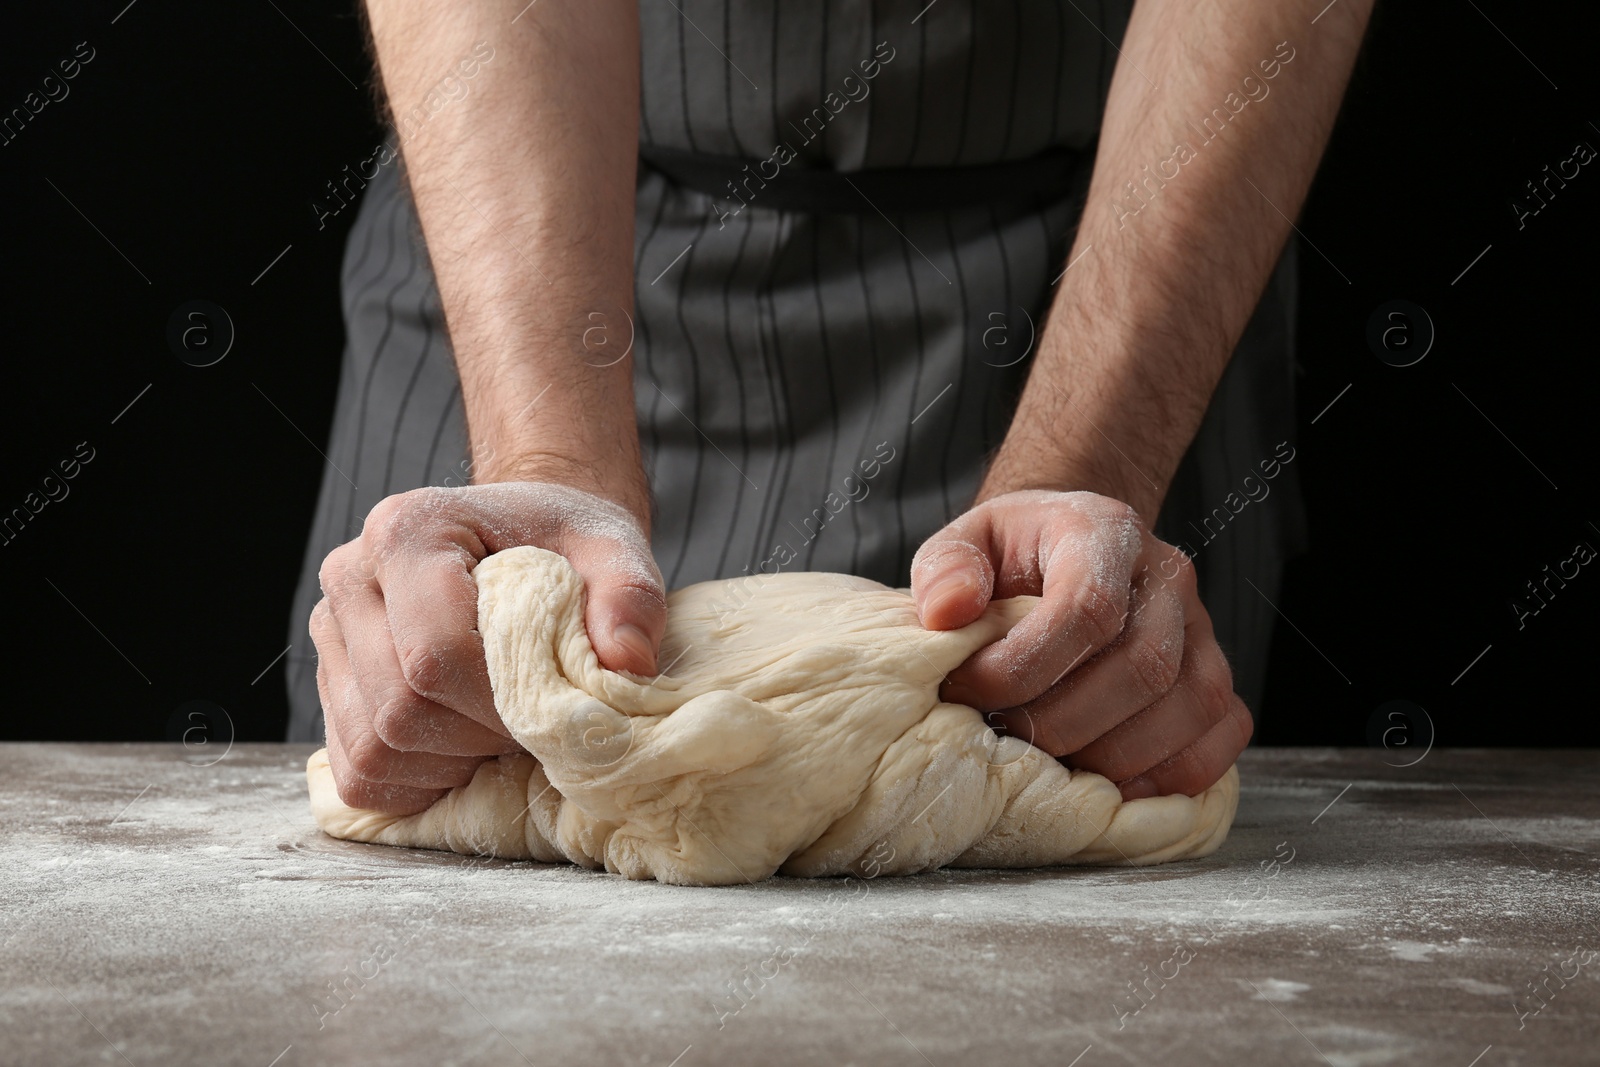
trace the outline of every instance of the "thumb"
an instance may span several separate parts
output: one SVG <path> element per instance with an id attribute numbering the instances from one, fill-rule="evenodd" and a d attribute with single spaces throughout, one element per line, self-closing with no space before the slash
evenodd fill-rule
<path id="1" fill-rule="evenodd" d="M 911 588 L 922 626 L 932 630 L 948 630 L 965 626 L 978 618 L 990 601 L 994 586 L 994 567 L 987 555 L 974 545 L 964 540 L 942 539 L 942 535 L 936 535 L 918 550 L 911 567 Z"/>
<path id="2" fill-rule="evenodd" d="M 603 668 L 648 676 L 656 673 L 657 655 L 666 624 L 666 602 L 662 577 L 646 545 L 591 540 L 568 558 L 583 580 L 586 592 L 585 621 L 586 631 Z"/>

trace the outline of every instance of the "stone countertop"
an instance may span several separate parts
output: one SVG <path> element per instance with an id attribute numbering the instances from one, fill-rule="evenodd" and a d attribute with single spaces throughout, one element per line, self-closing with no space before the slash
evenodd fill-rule
<path id="1" fill-rule="evenodd" d="M 908 878 L 789 880 L 715 889 L 664 886 L 569 868 L 346 843 L 322 836 L 308 813 L 303 769 L 310 745 L 237 744 L 223 756 L 177 745 L 0 744 L 2 1062 L 159 1065 L 448 1064 L 960 1064 L 1139 1065 L 1428 1064 L 1481 1067 L 1600 1063 L 1600 755 L 1594 752 L 1434 750 L 1408 768 L 1387 750 L 1256 749 L 1242 759 L 1243 797 L 1231 838 L 1212 858 L 1152 868 L 937 872 Z"/>

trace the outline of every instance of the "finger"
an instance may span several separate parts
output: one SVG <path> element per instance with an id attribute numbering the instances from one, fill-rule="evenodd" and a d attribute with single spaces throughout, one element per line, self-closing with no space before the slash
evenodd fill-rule
<path id="1" fill-rule="evenodd" d="M 390 647 L 384 651 L 384 670 L 395 670 L 422 703 L 413 706 L 429 708 L 431 721 L 457 723 L 449 729 L 464 753 L 495 754 L 517 749 L 495 706 L 477 614 L 478 587 L 471 571 L 478 561 L 465 548 L 440 546 L 409 548 L 379 568 L 385 625 L 390 635 Z"/>
<path id="2" fill-rule="evenodd" d="M 643 675 L 655 674 L 659 647 L 666 625 L 666 603 L 664 582 L 642 533 L 634 536 L 570 538 L 564 554 L 583 579 L 586 593 L 585 624 L 589 637 L 603 668 Z"/>
<path id="3" fill-rule="evenodd" d="M 922 626 L 932 630 L 950 630 L 969 624 L 980 616 L 992 597 L 994 586 L 994 566 L 989 554 L 981 547 L 964 538 L 960 526 L 954 523 L 923 544 L 916 553 L 911 568 L 911 588 Z"/>
<path id="4" fill-rule="evenodd" d="M 1036 723 L 1045 751 L 1057 756 L 1076 752 L 1167 695 L 1179 681 L 1186 645 L 1185 608 L 1183 595 L 1169 584 L 1150 580 L 1154 573 L 1145 567 L 1131 595 L 1132 606 L 1121 636 L 1043 695 L 1011 712 L 1007 719 L 1025 716 Z"/>
<path id="5" fill-rule="evenodd" d="M 1119 783 L 1125 800 L 1146 796 L 1180 794 L 1196 796 L 1217 782 L 1237 760 L 1253 734 L 1253 718 L 1243 701 L 1235 698 L 1225 718 L 1194 743 L 1167 760 L 1137 776 Z"/>
<path id="6" fill-rule="evenodd" d="M 949 675 L 942 694 L 945 699 L 988 711 L 1019 706 L 1042 695 L 1073 669 L 1115 639 L 1123 628 L 1129 603 L 1130 581 L 1141 546 L 1138 526 L 1096 522 L 1084 525 L 1073 522 L 1057 540 L 1040 548 L 1042 600 L 1005 637 L 976 653 Z"/>
<path id="7" fill-rule="evenodd" d="M 439 512 L 450 507 L 452 498 L 410 493 L 386 499 L 374 507 L 353 550 L 367 552 L 355 567 L 362 583 L 381 594 L 390 646 L 380 663 L 360 644 L 349 645 L 359 676 L 390 681 L 397 676 L 434 709 L 447 709 L 456 717 L 464 716 L 475 728 L 438 726 L 440 738 L 452 737 L 453 743 L 433 751 L 493 754 L 509 751 L 509 733 L 495 709 L 482 638 L 477 625 L 477 585 L 471 573 L 483 551 L 473 532 Z M 417 511 L 428 509 L 430 534 L 425 538 L 416 537 Z M 425 747 L 428 740 L 416 736 L 414 742 Z M 498 735 L 492 742 L 485 735 Z"/>
<path id="8" fill-rule="evenodd" d="M 408 784 L 433 786 L 463 784 L 484 757 L 520 750 L 520 745 L 417 693 L 404 675 L 384 607 L 373 586 L 349 592 L 333 602 L 335 617 L 346 637 L 344 651 L 364 702 L 363 709 L 376 736 L 391 750 L 439 758 L 410 760 L 404 764 L 430 780 L 413 779 Z"/>
<path id="9" fill-rule="evenodd" d="M 1233 693 L 1231 671 L 1219 646 L 1212 640 L 1199 640 L 1187 648 L 1179 679 L 1170 694 L 1071 755 L 1069 762 L 1117 782 L 1133 778 L 1167 760 L 1200 739 L 1228 716 L 1238 697 Z"/>
<path id="10" fill-rule="evenodd" d="M 343 712 L 336 721 L 340 740 L 357 774 L 369 780 L 425 788 L 448 788 L 468 782 L 485 755 L 497 754 L 507 742 L 477 725 L 430 702 L 413 691 L 403 678 L 376 585 L 347 570 L 327 597 L 332 625 L 337 626 L 341 640 L 332 643 L 328 655 L 330 670 L 347 678 L 341 691 L 334 691 Z M 432 735 L 450 733 L 453 726 L 479 731 L 493 751 L 468 755 L 440 754 L 428 751 L 404 751 L 384 739 L 387 733 L 412 743 L 460 746 L 460 740 L 446 742 Z M 352 553 L 336 549 L 331 570 L 338 570 Z"/>
<path id="11" fill-rule="evenodd" d="M 443 789 L 422 789 L 388 783 L 370 781 L 362 777 L 339 739 L 338 734 L 330 727 L 327 737 L 327 746 L 330 768 L 334 776 L 336 791 L 341 801 L 349 807 L 383 812 L 398 815 L 412 815 L 426 810 L 449 792 Z"/>
<path id="12" fill-rule="evenodd" d="M 310 622 L 311 633 L 318 652 L 316 679 L 323 710 L 330 765 L 339 798 L 348 806 L 408 815 L 425 809 L 443 794 L 443 790 L 425 790 L 367 780 L 357 771 L 340 739 L 345 720 L 359 711 L 347 708 L 344 697 L 353 696 L 359 701 L 359 692 L 349 674 L 347 662 L 343 654 L 342 638 L 328 603 L 324 598 L 314 610 Z"/>

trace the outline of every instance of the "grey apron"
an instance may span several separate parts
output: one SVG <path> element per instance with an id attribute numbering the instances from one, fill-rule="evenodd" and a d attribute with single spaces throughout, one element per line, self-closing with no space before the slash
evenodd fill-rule
<path id="1" fill-rule="evenodd" d="M 641 4 L 643 84 L 636 231 L 635 388 L 638 423 L 656 510 L 651 545 L 669 587 L 771 569 L 843 571 L 902 586 L 919 543 L 971 504 L 989 455 L 1002 440 L 1031 361 L 1022 354 L 1044 319 L 1075 230 L 1127 3 L 963 1 L 763 4 L 730 0 Z M 358 534 L 367 511 L 382 497 L 425 485 L 466 485 L 471 471 L 459 385 L 420 229 L 397 162 L 381 170 L 366 189 L 343 261 L 342 290 L 348 339 L 324 477 L 290 623 L 289 740 L 320 740 L 323 728 L 306 621 L 319 595 L 316 571 L 327 552 Z M 1282 465 L 1267 497 L 1237 509 L 1243 480 L 1293 435 L 1293 261 L 1284 255 L 1173 483 L 1156 532 L 1196 554 L 1201 589 L 1247 705 L 1258 708 L 1282 566 L 1304 536 L 1295 467 Z M 834 170 L 855 175 L 856 205 L 845 190 Z"/>

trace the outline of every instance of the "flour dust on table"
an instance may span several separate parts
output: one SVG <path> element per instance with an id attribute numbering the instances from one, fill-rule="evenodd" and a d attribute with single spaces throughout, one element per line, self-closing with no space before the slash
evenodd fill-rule
<path id="1" fill-rule="evenodd" d="M 941 867 L 1012 868 L 1067 864 L 1140 865 L 1208 855 L 1224 841 L 1239 800 L 1235 768 L 1203 794 L 1123 800 L 1112 781 L 1067 767 L 1022 739 L 995 734 L 974 708 L 940 701 L 937 691 L 946 674 L 978 649 L 1002 637 L 1038 602 L 1031 596 L 995 602 L 969 627 L 943 632 L 922 629 L 910 594 L 863 579 L 836 574 L 792 573 L 701 583 L 671 593 L 660 661 L 669 668 L 654 680 L 602 669 L 585 632 L 583 582 L 562 556 L 525 546 L 493 555 L 478 565 L 479 619 L 497 710 L 525 753 L 487 761 L 471 780 L 417 815 L 399 816 L 347 807 L 338 798 L 325 750 L 313 754 L 307 768 L 312 812 L 325 833 L 348 840 L 603 868 L 630 878 L 689 885 L 749 883 L 773 875 L 909 874 Z"/>

